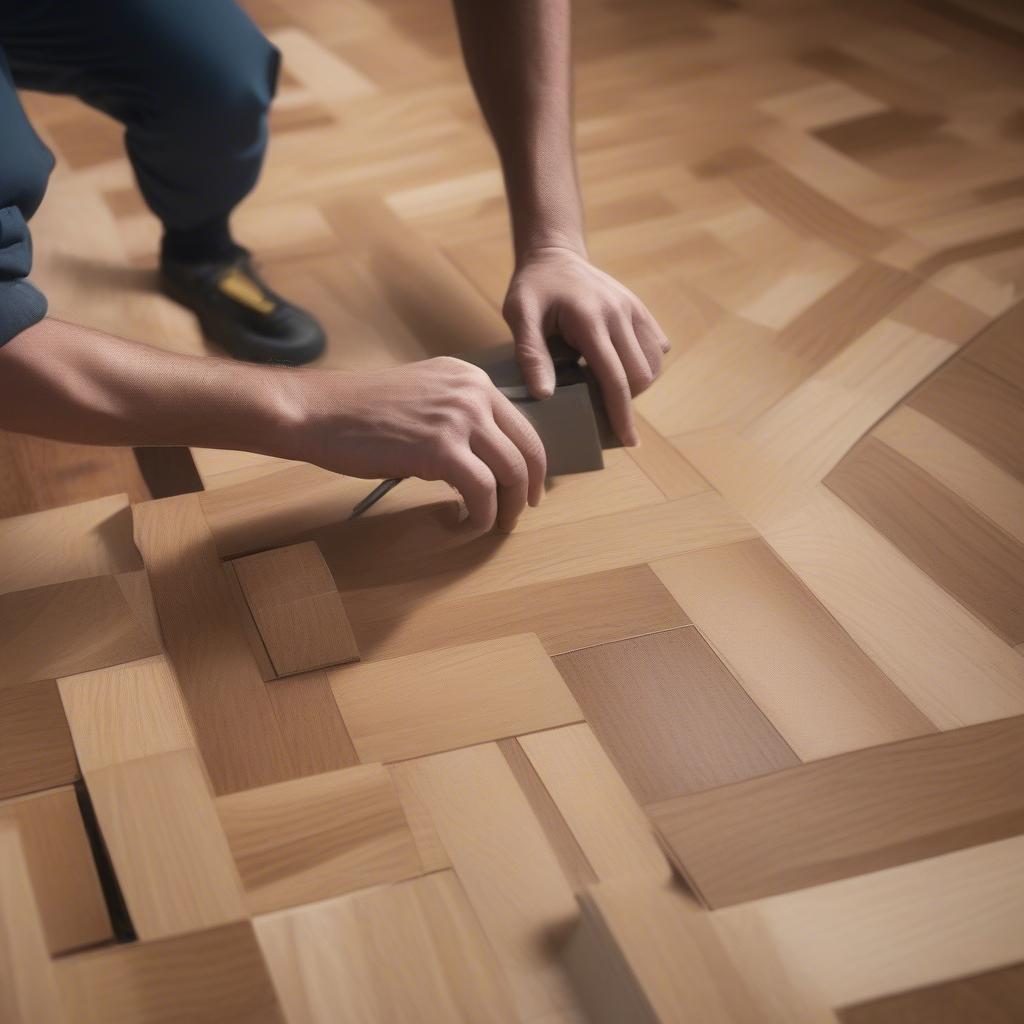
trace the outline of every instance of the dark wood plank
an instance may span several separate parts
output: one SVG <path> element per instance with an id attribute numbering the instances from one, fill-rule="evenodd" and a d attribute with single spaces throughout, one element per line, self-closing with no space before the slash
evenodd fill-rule
<path id="1" fill-rule="evenodd" d="M 709 792 L 686 795 L 647 808 L 677 866 L 708 906 L 720 907 L 849 877 L 1013 836 L 1024 831 L 1024 715 L 1012 718 L 853 752 Z"/>
<path id="2" fill-rule="evenodd" d="M 1020 302 L 983 331 L 965 352 L 965 360 L 980 366 L 1021 391 L 1021 400 L 1024 401 L 1024 302 Z"/>
<path id="3" fill-rule="evenodd" d="M 42 680 L 0 688 L 0 799 L 71 783 L 80 776 L 71 736 L 61 703 L 56 680 Z"/>
<path id="4" fill-rule="evenodd" d="M 722 785 L 798 764 L 799 760 L 693 627 L 685 627 L 572 652 L 554 659 L 595 733 L 641 805 Z"/>

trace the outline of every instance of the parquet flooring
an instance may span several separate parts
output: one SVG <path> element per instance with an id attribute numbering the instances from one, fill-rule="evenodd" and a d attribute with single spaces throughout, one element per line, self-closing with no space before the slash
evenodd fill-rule
<path id="1" fill-rule="evenodd" d="M 577 139 L 592 258 L 644 298 L 674 343 L 661 379 L 637 401 L 642 447 L 606 452 L 603 472 L 558 478 L 512 536 L 467 539 L 447 488 L 409 479 L 355 523 L 346 517 L 371 484 L 243 452 L 193 452 L 205 490 L 147 502 L 121 461 L 54 484 L 26 477 L 33 446 L 10 442 L 0 454 L 0 636 L 0 1016 L 5 1021 L 519 1022 L 523 1024 L 1015 1020 L 1024 1017 L 1024 844 L 1020 762 L 1024 674 L 1024 25 L 1011 4 L 987 0 L 580 0 L 575 6 Z M 500 173 L 463 73 L 451 13 L 444 0 L 250 0 L 247 7 L 285 55 L 267 169 L 235 223 L 275 287 L 312 307 L 329 331 L 326 366 L 370 368 L 437 354 L 476 353 L 508 340 L 499 311 L 511 263 Z M 151 291 L 158 229 L 135 192 L 115 125 L 63 98 L 26 95 L 26 108 L 59 161 L 33 229 L 38 277 L 55 314 L 180 351 L 206 351 L 191 317 Z M 30 464 L 41 474 L 82 456 L 64 450 Z"/>

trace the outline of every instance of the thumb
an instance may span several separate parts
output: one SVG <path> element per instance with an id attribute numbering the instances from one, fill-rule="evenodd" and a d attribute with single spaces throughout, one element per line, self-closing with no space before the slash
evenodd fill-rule
<path id="1" fill-rule="evenodd" d="M 538 399 L 550 397 L 555 390 L 555 371 L 539 321 L 528 318 L 523 318 L 517 322 L 513 330 L 517 361 L 531 395 Z"/>

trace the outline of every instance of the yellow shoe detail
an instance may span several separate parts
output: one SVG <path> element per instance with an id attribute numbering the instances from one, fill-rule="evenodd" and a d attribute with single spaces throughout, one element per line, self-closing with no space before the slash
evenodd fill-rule
<path id="1" fill-rule="evenodd" d="M 266 295 L 257 283 L 247 276 L 241 268 L 233 267 L 225 272 L 218 281 L 218 287 L 221 292 L 237 302 L 261 314 L 269 314 L 274 311 L 275 305 Z"/>

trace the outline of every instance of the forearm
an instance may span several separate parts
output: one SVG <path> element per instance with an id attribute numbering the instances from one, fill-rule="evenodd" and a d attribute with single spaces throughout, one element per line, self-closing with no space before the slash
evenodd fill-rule
<path id="1" fill-rule="evenodd" d="M 0 428 L 61 440 L 100 445 L 182 445 L 257 451 L 268 454 L 285 454 L 288 447 L 287 427 L 295 416 L 290 389 L 283 386 L 288 370 L 172 353 L 75 325 L 47 318 L 15 337 L 0 349 Z"/>
<path id="2" fill-rule="evenodd" d="M 513 3 L 494 3 L 489 0 L 454 0 L 466 65 L 483 112 L 500 155 L 509 201 L 517 257 L 547 246 L 565 247 L 585 255 L 582 214 L 573 143 L 570 23 L 570 0 L 517 0 Z"/>

